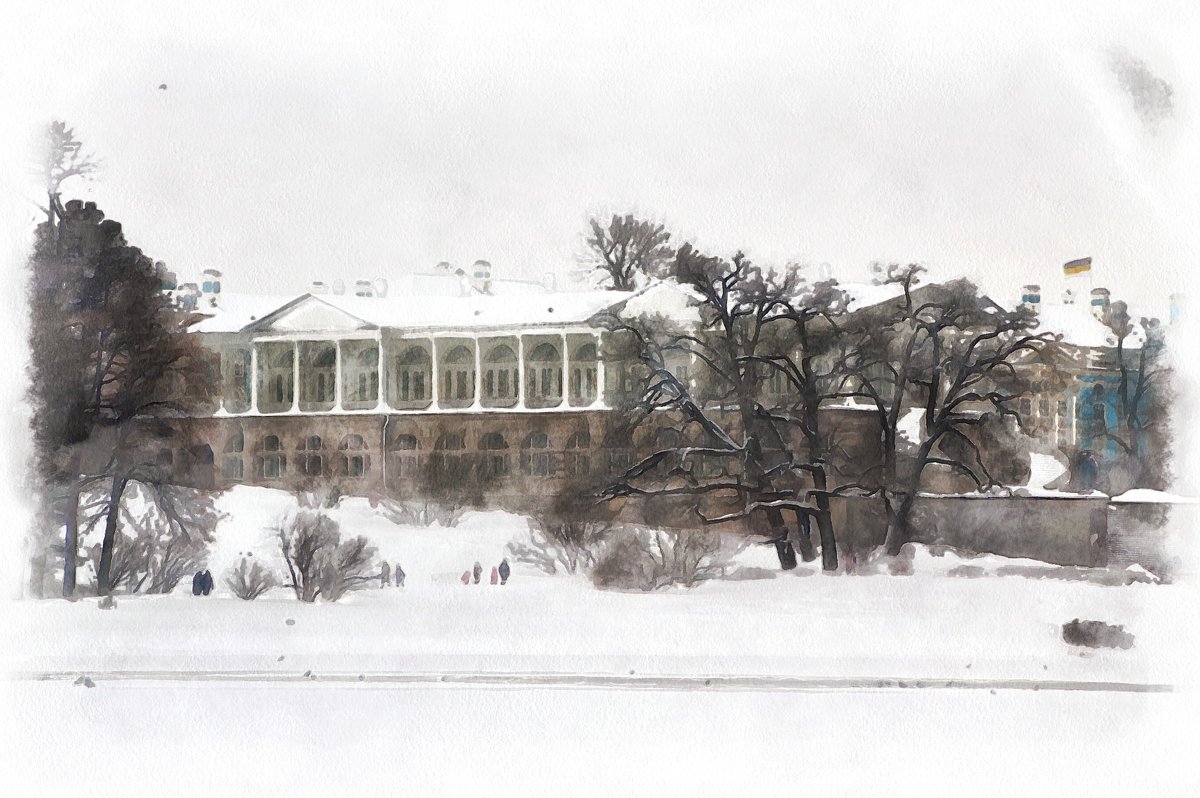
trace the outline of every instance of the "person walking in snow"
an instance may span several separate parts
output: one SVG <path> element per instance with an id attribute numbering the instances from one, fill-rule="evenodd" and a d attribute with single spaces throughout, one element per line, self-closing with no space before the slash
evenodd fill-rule
<path id="1" fill-rule="evenodd" d="M 202 595 L 204 588 L 204 580 L 203 571 L 197 571 L 193 577 L 192 586 L 192 592 L 193 596 L 198 596 Z"/>
<path id="2" fill-rule="evenodd" d="M 398 561 L 394 567 L 395 582 L 397 587 L 404 587 L 404 583 L 406 575 Z"/>
<path id="3" fill-rule="evenodd" d="M 479 584 L 482 573 L 482 568 L 481 564 L 477 561 L 473 567 L 473 578 L 475 584 Z"/>
<path id="4" fill-rule="evenodd" d="M 502 585 L 506 584 L 508 578 L 509 578 L 511 571 L 509 564 L 506 558 L 504 558 L 497 569 L 500 579 L 500 584 Z"/>
<path id="5" fill-rule="evenodd" d="M 381 566 L 380 579 L 381 581 L 380 585 L 381 589 L 391 585 L 391 569 L 389 564 L 387 561 L 383 561 Z"/>
<path id="6" fill-rule="evenodd" d="M 471 573 L 469 570 L 464 572 L 460 578 L 460 581 L 465 585 L 469 585 L 471 578 Z"/>
<path id="7" fill-rule="evenodd" d="M 490 577 L 490 584 L 495 586 L 498 582 L 498 572 L 497 567 L 493 566 L 491 570 Z"/>
<path id="8" fill-rule="evenodd" d="M 210 594 L 214 587 L 214 581 L 211 573 L 207 568 L 201 573 L 202 581 L 202 595 L 207 596 Z"/>

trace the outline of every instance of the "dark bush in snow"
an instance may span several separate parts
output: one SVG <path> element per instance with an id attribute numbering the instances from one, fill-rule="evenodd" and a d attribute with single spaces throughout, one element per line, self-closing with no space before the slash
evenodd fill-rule
<path id="1" fill-rule="evenodd" d="M 227 573 L 225 583 L 238 598 L 245 600 L 253 600 L 279 584 L 275 574 L 264 568 L 257 562 L 251 563 L 249 557 L 243 556 L 236 567 L 230 569 Z"/>
<path id="2" fill-rule="evenodd" d="M 1114 648 L 1129 649 L 1134 645 L 1134 635 L 1125 631 L 1123 626 L 1113 625 L 1098 621 L 1083 621 L 1076 619 L 1062 625 L 1062 636 L 1065 642 L 1074 645 L 1095 648 Z"/>
<path id="3" fill-rule="evenodd" d="M 613 531 L 597 558 L 591 572 L 593 582 L 598 588 L 654 590 L 674 585 L 690 587 L 702 581 L 723 576 L 731 563 L 732 557 L 743 547 L 730 541 L 723 535 L 705 530 L 649 530 L 642 528 L 624 527 Z"/>
<path id="4" fill-rule="evenodd" d="M 290 584 L 299 600 L 312 603 L 319 595 L 329 601 L 335 601 L 347 592 L 357 588 L 376 578 L 377 574 L 368 574 L 376 550 L 362 535 L 342 542 L 338 523 L 322 513 L 309 510 L 302 510 L 277 527 L 281 550 L 291 578 Z"/>

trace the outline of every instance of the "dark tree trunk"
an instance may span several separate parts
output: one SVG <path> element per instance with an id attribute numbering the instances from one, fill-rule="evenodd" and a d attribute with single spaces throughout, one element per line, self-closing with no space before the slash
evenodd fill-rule
<path id="1" fill-rule="evenodd" d="M 767 517 L 773 533 L 777 535 L 775 545 L 780 564 L 782 570 L 790 570 L 797 567 L 797 560 L 795 551 L 786 533 L 786 526 L 784 522 L 782 512 L 776 508 L 768 508 Z"/>
<path id="2" fill-rule="evenodd" d="M 909 492 L 900 503 L 898 507 L 893 505 L 891 500 L 884 498 L 887 509 L 888 526 L 885 540 L 885 551 L 890 556 L 898 555 L 903 545 L 909 541 L 911 531 L 909 521 L 915 497 L 915 492 Z"/>
<path id="3" fill-rule="evenodd" d="M 829 572 L 834 572 L 838 570 L 839 564 L 835 537 L 829 505 L 827 497 L 820 497 L 816 500 L 819 507 L 816 518 L 818 524 L 822 563 L 822 570 Z"/>
<path id="4" fill-rule="evenodd" d="M 78 506 L 80 495 L 78 491 L 73 491 L 67 499 L 65 509 L 64 538 L 64 547 L 63 551 L 64 561 L 62 588 L 62 595 L 67 598 L 71 598 L 74 594 L 76 583 L 77 558 L 79 542 L 78 529 Z"/>
<path id="5" fill-rule="evenodd" d="M 128 477 L 114 477 L 109 499 L 109 505 L 106 517 L 104 537 L 102 543 L 100 560 L 97 575 L 97 587 L 98 595 L 103 596 L 109 595 L 113 587 L 110 583 L 110 576 L 119 516 L 121 498 L 128 482 Z"/>
<path id="6" fill-rule="evenodd" d="M 811 539 L 810 528 L 810 519 L 807 513 L 796 511 L 797 527 L 797 534 L 796 538 L 801 560 L 804 562 L 812 562 L 816 557 L 816 553 Z"/>

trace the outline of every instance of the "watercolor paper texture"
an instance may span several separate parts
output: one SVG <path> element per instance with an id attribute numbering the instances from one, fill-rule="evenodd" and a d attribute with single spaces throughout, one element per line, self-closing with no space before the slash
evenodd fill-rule
<path id="1" fill-rule="evenodd" d="M 976 10 L 954 4 L 475 4 L 31 5 L 10 11 L 0 76 L 5 160 L 7 445 L 4 650 L 5 758 L 25 792 L 337 794 L 379 789 L 414 794 L 883 794 L 1190 795 L 1200 789 L 1191 761 L 1198 523 L 1195 263 L 1199 263 L 1197 8 L 1166 2 L 1130 7 L 1075 3 Z"/>

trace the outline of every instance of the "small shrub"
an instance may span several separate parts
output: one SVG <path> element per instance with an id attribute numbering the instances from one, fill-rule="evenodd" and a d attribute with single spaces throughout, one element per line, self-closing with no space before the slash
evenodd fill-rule
<path id="1" fill-rule="evenodd" d="M 592 580 L 597 587 L 649 591 L 675 585 L 691 587 L 702 581 L 723 576 L 731 563 L 732 557 L 742 548 L 722 535 L 704 530 L 649 530 L 641 528 L 623 528 L 615 532 L 598 557 L 592 570 Z"/>
<path id="2" fill-rule="evenodd" d="M 1078 618 L 1062 625 L 1062 637 L 1068 644 L 1093 648 L 1114 648 L 1129 649 L 1134 645 L 1134 635 L 1125 631 L 1123 626 L 1113 625 L 1098 621 L 1082 621 Z"/>
<path id="3" fill-rule="evenodd" d="M 279 584 L 273 572 L 263 568 L 259 562 L 251 563 L 249 557 L 243 556 L 236 567 L 230 569 L 225 578 L 225 583 L 236 596 L 243 600 L 253 600 Z"/>

